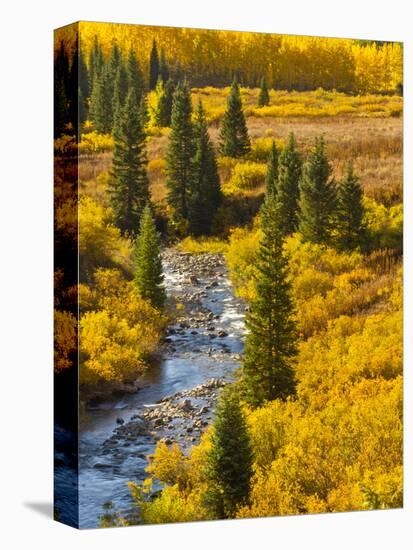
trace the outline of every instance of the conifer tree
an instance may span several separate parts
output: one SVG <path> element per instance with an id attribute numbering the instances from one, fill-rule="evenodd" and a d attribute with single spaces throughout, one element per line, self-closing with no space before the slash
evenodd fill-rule
<path id="1" fill-rule="evenodd" d="M 142 125 L 139 108 L 135 103 L 133 93 L 129 92 L 124 106 L 121 111 L 120 117 L 114 133 L 114 147 L 112 167 L 112 181 L 110 190 L 111 202 L 114 213 L 116 225 L 120 228 L 123 234 L 136 235 L 143 209 L 149 201 L 149 186 L 146 168 L 147 162 L 145 135 Z"/>
<path id="2" fill-rule="evenodd" d="M 193 155 L 194 153 L 192 117 L 192 107 L 190 91 L 188 86 L 185 82 L 178 85 L 174 93 L 172 111 L 171 130 L 166 158 L 167 168 L 167 179 L 166 183 L 168 190 L 168 203 L 174 212 L 175 217 L 183 219 L 188 219 L 188 205 L 189 197 L 193 175 Z"/>
<path id="3" fill-rule="evenodd" d="M 239 398 L 233 388 L 224 388 L 215 410 L 215 417 L 211 439 L 212 445 L 207 457 L 206 471 L 209 482 L 209 488 L 206 494 L 205 503 L 216 519 L 220 519 L 234 517 L 238 507 L 248 503 L 253 459 L 252 451 L 245 419 L 240 405 Z"/>
<path id="4" fill-rule="evenodd" d="M 94 79 L 94 82 L 91 99 L 91 118 L 97 131 L 103 133 L 110 133 L 112 128 L 112 97 L 109 72 L 106 64 L 102 69 L 100 75 Z"/>
<path id="5" fill-rule="evenodd" d="M 108 94 L 110 98 L 110 104 L 108 107 L 108 111 L 110 111 L 110 130 L 112 130 L 114 121 L 113 101 L 115 88 L 115 84 L 118 72 L 120 66 L 123 62 L 121 51 L 119 47 L 116 42 L 113 43 L 111 51 L 107 64 L 106 63 L 108 78 Z"/>
<path id="6" fill-rule="evenodd" d="M 78 86 L 79 94 L 78 98 L 79 110 L 79 122 L 82 123 L 87 119 L 88 111 L 88 107 L 87 100 L 90 95 L 89 79 L 88 68 L 87 68 L 82 49 L 80 49 L 78 59 Z"/>
<path id="7" fill-rule="evenodd" d="M 258 107 L 261 107 L 269 105 L 270 101 L 270 99 L 266 81 L 267 80 L 263 77 L 261 80 L 260 85 L 260 91 L 258 97 L 257 103 Z"/>
<path id="8" fill-rule="evenodd" d="M 273 139 L 270 152 L 268 157 L 266 179 L 265 178 L 266 186 L 266 195 L 271 196 L 275 195 L 277 191 L 278 167 L 279 152 L 277 148 L 274 140 Z"/>
<path id="9" fill-rule="evenodd" d="M 98 40 L 97 36 L 94 37 L 93 45 L 90 52 L 89 59 L 89 87 L 92 92 L 94 85 L 95 81 L 100 75 L 104 65 L 104 59 L 102 50 Z"/>
<path id="10" fill-rule="evenodd" d="M 283 250 L 283 235 L 279 225 L 279 205 L 276 197 L 269 195 L 261 208 L 261 225 L 263 233 L 256 259 L 257 273 L 255 283 L 256 297 L 252 300 L 246 322 L 249 332 L 246 339 L 245 354 L 242 371 L 246 399 L 253 407 L 275 399 L 284 399 L 295 394 L 295 383 L 294 363 L 297 352 L 297 339 L 290 285 L 288 278 L 288 261 Z"/>
<path id="11" fill-rule="evenodd" d="M 163 281 L 162 263 L 160 253 L 160 239 L 149 205 L 147 205 L 144 210 L 141 218 L 139 232 L 135 244 L 135 266 L 134 279 L 140 296 L 144 299 L 149 301 L 157 309 L 162 310 L 164 306 L 166 297 Z"/>
<path id="12" fill-rule="evenodd" d="M 212 222 L 216 211 L 221 201 L 221 191 L 216 158 L 214 148 L 209 136 L 204 112 L 201 100 L 199 101 L 194 128 L 195 146 L 195 154 L 193 164 L 193 177 L 189 202 L 189 220 L 190 230 L 196 237 L 210 232 Z"/>
<path id="13" fill-rule="evenodd" d="M 164 49 L 162 49 L 161 52 L 160 56 L 159 69 L 159 76 L 162 80 L 165 85 L 167 81 L 168 81 L 170 76 L 169 72 L 169 68 L 167 63 L 166 61 Z"/>
<path id="14" fill-rule="evenodd" d="M 62 40 L 55 60 L 54 73 L 54 123 L 55 137 L 60 136 L 65 131 L 65 127 L 69 120 L 69 101 L 68 94 L 69 62 L 63 41 Z"/>
<path id="15" fill-rule="evenodd" d="M 147 95 L 143 92 L 141 99 L 139 107 L 139 109 L 141 120 L 142 127 L 145 128 L 149 120 L 149 112 L 148 108 Z"/>
<path id="16" fill-rule="evenodd" d="M 157 103 L 155 111 L 155 121 L 157 126 L 164 127 L 169 127 L 171 124 L 173 97 L 175 86 L 172 80 L 170 79 L 164 84 L 162 80 L 159 78 L 156 90 L 157 96 Z"/>
<path id="17" fill-rule="evenodd" d="M 230 94 L 227 101 L 227 108 L 223 118 L 220 134 L 220 150 L 222 155 L 238 158 L 247 154 L 250 150 L 250 141 L 242 106 L 242 102 L 238 83 L 235 78 L 231 87 Z"/>
<path id="18" fill-rule="evenodd" d="M 123 106 L 124 106 L 129 89 L 129 83 L 128 74 L 125 65 L 122 60 L 121 60 L 118 66 L 116 77 L 114 85 L 114 92 L 112 101 L 113 121 L 113 133 L 115 133 L 117 124 L 119 124 L 119 120 Z"/>
<path id="19" fill-rule="evenodd" d="M 156 41 L 154 38 L 150 55 L 149 70 L 149 90 L 154 90 L 156 87 L 158 81 L 160 68 L 158 51 Z"/>
<path id="20" fill-rule="evenodd" d="M 129 51 L 126 66 L 128 77 L 128 84 L 129 90 L 133 92 L 136 104 L 140 105 L 142 97 L 144 93 L 144 84 L 142 72 L 136 55 L 132 47 Z"/>
<path id="21" fill-rule="evenodd" d="M 325 152 L 324 139 L 321 137 L 315 140 L 315 145 L 304 166 L 303 173 L 300 183 L 299 216 L 299 228 L 305 240 L 316 243 L 331 243 L 333 227 L 337 204 L 336 186 L 334 180 L 330 179 L 332 169 Z"/>
<path id="22" fill-rule="evenodd" d="M 365 243 L 366 229 L 364 222 L 364 217 L 363 192 L 358 178 L 354 173 L 352 164 L 349 164 L 344 178 L 338 188 L 337 230 L 337 243 L 339 249 L 349 251 L 362 247 Z"/>
<path id="23" fill-rule="evenodd" d="M 278 162 L 277 194 L 280 207 L 280 225 L 283 235 L 289 235 L 296 231 L 298 226 L 298 212 L 299 190 L 299 184 L 302 172 L 302 158 L 297 146 L 294 134 L 291 132 L 287 144 L 280 154 Z"/>

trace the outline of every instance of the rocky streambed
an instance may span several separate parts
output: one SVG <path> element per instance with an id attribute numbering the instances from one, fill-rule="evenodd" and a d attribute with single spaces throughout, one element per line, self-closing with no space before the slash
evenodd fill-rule
<path id="1" fill-rule="evenodd" d="M 132 504 L 126 482 L 144 480 L 147 456 L 153 452 L 157 441 L 162 440 L 169 445 L 176 441 L 185 449 L 198 442 L 201 435 L 213 419 L 214 406 L 221 388 L 232 379 L 234 372 L 239 365 L 244 332 L 244 306 L 234 296 L 222 256 L 214 254 L 191 255 L 168 249 L 163 258 L 166 288 L 169 296 L 178 304 L 180 313 L 175 324 L 169 327 L 164 347 L 163 360 L 138 382 L 139 391 L 106 400 L 88 409 L 80 434 L 79 450 L 80 456 L 79 473 L 80 527 L 97 527 L 104 502 L 110 501 L 127 515 Z"/>

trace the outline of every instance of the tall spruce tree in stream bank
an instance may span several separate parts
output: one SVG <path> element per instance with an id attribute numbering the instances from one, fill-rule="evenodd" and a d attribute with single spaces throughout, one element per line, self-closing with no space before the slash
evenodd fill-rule
<path id="1" fill-rule="evenodd" d="M 114 146 L 112 170 L 112 181 L 110 191 L 112 208 L 114 212 L 116 225 L 120 228 L 123 234 L 136 235 L 143 210 L 145 206 L 149 201 L 149 186 L 147 172 L 146 137 L 142 126 L 139 107 L 135 103 L 133 93 L 129 91 L 125 104 L 121 110 L 118 123 L 114 133 Z"/>
<path id="2" fill-rule="evenodd" d="M 205 497 L 205 502 L 213 517 L 219 519 L 234 517 L 238 507 L 247 504 L 249 495 L 253 457 L 246 422 L 239 402 L 239 398 L 233 388 L 225 388 L 218 401 L 215 411 L 215 418 L 211 440 L 212 446 L 207 459 L 206 470 L 209 481 L 209 488 Z"/>
<path id="3" fill-rule="evenodd" d="M 150 55 L 149 68 L 149 90 L 155 90 L 160 74 L 160 63 L 156 41 L 154 38 Z"/>
<path id="4" fill-rule="evenodd" d="M 162 263 L 160 253 L 160 239 L 149 205 L 147 205 L 144 210 L 141 219 L 139 232 L 135 244 L 135 268 L 134 277 L 137 287 L 139 295 L 150 302 L 157 309 L 162 310 L 164 306 L 166 297 L 163 281 Z"/>
<path id="5" fill-rule="evenodd" d="M 127 70 L 122 60 L 121 60 L 118 67 L 115 81 L 114 86 L 114 90 L 112 102 L 113 118 L 113 133 L 116 133 L 116 128 L 120 121 L 121 113 L 127 97 L 129 89 L 129 83 Z"/>
<path id="6" fill-rule="evenodd" d="M 270 101 L 270 100 L 266 79 L 263 77 L 261 80 L 260 87 L 260 91 L 258 97 L 257 103 L 258 107 L 261 107 L 269 105 Z"/>
<path id="7" fill-rule="evenodd" d="M 266 197 L 273 196 L 277 193 L 278 167 L 279 152 L 277 148 L 274 140 L 273 139 L 272 144 L 268 158 L 267 167 L 266 180 L 265 178 L 266 188 Z"/>
<path id="8" fill-rule="evenodd" d="M 91 100 L 91 116 L 96 130 L 101 133 L 111 133 L 113 122 L 113 112 L 112 103 L 113 91 L 110 79 L 111 78 L 109 69 L 107 65 L 104 65 L 101 70 L 99 76 L 95 75 L 93 82 L 93 86 Z"/>
<path id="9" fill-rule="evenodd" d="M 144 84 L 143 75 L 136 55 L 132 47 L 129 51 L 126 63 L 126 67 L 128 78 L 128 89 L 133 93 L 136 104 L 140 105 L 142 97 L 144 94 L 145 87 Z"/>
<path id="10" fill-rule="evenodd" d="M 164 84 L 163 80 L 159 79 L 157 84 L 156 91 L 157 101 L 154 114 L 155 114 L 155 122 L 157 126 L 164 127 L 169 127 L 171 124 L 172 110 L 173 100 L 173 96 L 175 88 L 174 82 L 170 79 Z"/>
<path id="11" fill-rule="evenodd" d="M 227 108 L 223 118 L 220 134 L 220 151 L 222 155 L 236 158 L 244 156 L 250 151 L 250 141 L 242 106 L 242 101 L 238 82 L 234 79 L 227 102 Z"/>
<path id="12" fill-rule="evenodd" d="M 189 199 L 191 188 L 193 172 L 193 156 L 194 152 L 192 116 L 192 107 L 190 91 L 188 86 L 185 82 L 178 85 L 174 93 L 171 122 L 171 130 L 166 158 L 167 168 L 167 178 L 166 183 L 168 190 L 168 204 L 172 210 L 174 219 L 188 220 L 188 213 Z"/>
<path id="13" fill-rule="evenodd" d="M 297 349 L 296 325 L 293 317 L 294 311 L 291 295 L 291 288 L 288 279 L 288 261 L 283 250 L 283 234 L 280 228 L 279 204 L 276 197 L 268 196 L 261 209 L 261 223 L 263 234 L 256 260 L 257 274 L 255 283 L 256 296 L 252 302 L 246 322 L 249 332 L 246 339 L 245 354 L 242 371 L 246 399 L 252 406 L 260 406 L 265 402 L 279 398 L 284 399 L 295 394 L 296 387 L 294 365 Z"/>
<path id="14" fill-rule="evenodd" d="M 199 101 L 194 128 L 195 148 L 195 153 L 193 163 L 193 174 L 189 204 L 189 229 L 193 235 L 198 236 L 210 233 L 210 231 L 214 216 L 222 198 L 221 194 L 220 181 L 214 147 L 209 136 L 205 115 L 201 100 Z"/>
<path id="15" fill-rule="evenodd" d="M 361 248 L 366 244 L 366 229 L 364 221 L 365 212 L 363 202 L 363 192 L 358 177 L 354 174 L 353 165 L 349 164 L 344 178 L 341 182 L 338 188 L 337 228 L 337 245 L 339 249 L 349 251 Z"/>
<path id="16" fill-rule="evenodd" d="M 295 137 L 293 133 L 291 133 L 287 144 L 280 154 L 278 162 L 277 196 L 279 204 L 280 228 L 284 235 L 289 235 L 296 231 L 298 227 L 298 212 L 299 190 L 299 184 L 302 172 L 302 158 L 301 154 L 297 148 Z"/>
<path id="17" fill-rule="evenodd" d="M 335 182 L 330 177 L 332 170 L 325 152 L 324 139 L 322 137 L 315 139 L 315 145 L 304 166 L 303 173 L 300 183 L 299 216 L 299 228 L 304 239 L 308 241 L 320 244 L 324 243 L 327 244 L 331 243 L 337 205 L 337 196 Z"/>

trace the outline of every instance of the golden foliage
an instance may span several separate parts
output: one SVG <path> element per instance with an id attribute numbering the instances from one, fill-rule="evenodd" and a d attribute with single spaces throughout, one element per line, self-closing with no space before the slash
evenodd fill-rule
<path id="1" fill-rule="evenodd" d="M 82 382 L 89 382 L 100 378 L 106 380 L 122 380 L 132 376 L 137 377 L 145 368 L 147 359 L 156 351 L 166 320 L 155 308 L 139 297 L 133 282 L 125 281 L 118 270 L 98 269 L 94 276 L 95 287 L 91 289 L 81 284 L 80 297 L 86 301 L 80 305 L 85 311 L 80 320 L 80 347 L 82 360 L 81 375 Z"/>
<path id="2" fill-rule="evenodd" d="M 65 311 L 55 310 L 54 315 L 54 368 L 57 373 L 68 368 L 72 365 L 72 361 L 70 355 L 76 351 L 77 347 L 77 342 L 76 319 L 72 313 Z"/>
<path id="3" fill-rule="evenodd" d="M 219 79 L 226 85 L 228 77 L 237 70 L 246 82 L 256 81 L 258 77 L 265 76 L 270 86 L 285 89 L 297 88 L 302 90 L 319 88 L 355 91 L 364 93 L 374 91 L 393 91 L 402 80 L 402 45 L 398 43 L 371 43 L 345 39 L 281 35 L 247 32 L 217 31 L 182 28 L 161 27 L 85 22 L 79 22 L 81 46 L 87 58 L 96 35 L 101 43 L 105 54 L 108 55 L 114 41 L 126 52 L 131 46 L 135 49 L 146 75 L 148 71 L 149 56 L 153 40 L 157 41 L 159 47 L 164 49 L 167 58 L 179 63 L 183 71 L 191 75 L 194 80 L 206 84 L 213 79 Z"/>

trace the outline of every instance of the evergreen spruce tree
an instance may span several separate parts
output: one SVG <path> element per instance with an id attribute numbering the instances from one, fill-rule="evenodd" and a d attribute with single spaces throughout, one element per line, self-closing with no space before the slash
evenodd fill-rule
<path id="1" fill-rule="evenodd" d="M 56 57 L 54 69 L 54 123 L 55 137 L 59 137 L 65 131 L 65 127 L 69 120 L 69 101 L 68 94 L 69 66 L 69 62 L 63 41 L 62 40 Z"/>
<path id="2" fill-rule="evenodd" d="M 231 87 L 230 94 L 227 101 L 227 108 L 223 118 L 220 134 L 220 150 L 222 155 L 238 158 L 247 154 L 250 150 L 250 141 L 242 106 L 242 102 L 238 83 L 235 78 Z"/>
<path id="3" fill-rule="evenodd" d="M 163 281 L 162 263 L 160 253 L 160 239 L 149 205 L 147 205 L 144 210 L 141 219 L 139 233 L 136 239 L 135 246 L 135 266 L 134 279 L 140 296 L 144 299 L 149 301 L 155 307 L 161 311 L 164 307 L 166 296 Z"/>
<path id="4" fill-rule="evenodd" d="M 135 103 L 133 93 L 129 92 L 124 106 L 121 111 L 119 122 L 116 127 L 114 137 L 114 148 L 112 166 L 112 181 L 110 190 L 111 202 L 114 213 L 116 224 L 124 234 L 135 236 L 138 230 L 139 223 L 144 207 L 149 201 L 149 186 L 146 168 L 147 162 L 145 136 L 142 126 L 139 108 Z"/>
<path id="5" fill-rule="evenodd" d="M 144 93 L 142 93 L 141 101 L 140 102 L 139 109 L 141 120 L 142 127 L 145 128 L 149 120 L 149 112 L 148 108 L 147 95 Z"/>
<path id="6" fill-rule="evenodd" d="M 195 154 L 193 164 L 193 177 L 189 202 L 189 227 L 192 234 L 199 236 L 210 232 L 212 222 L 217 209 L 221 201 L 221 191 L 216 158 L 214 148 L 209 136 L 204 112 L 201 100 L 199 101 L 196 119 L 194 127 L 195 147 Z"/>
<path id="7" fill-rule="evenodd" d="M 166 158 L 167 168 L 167 179 L 166 183 L 168 190 L 168 203 L 174 213 L 174 216 L 179 219 L 188 219 L 188 204 L 193 174 L 193 162 L 192 162 L 194 151 L 192 118 L 192 107 L 190 91 L 188 86 L 185 82 L 178 85 L 174 93 L 173 100 L 171 130 Z"/>
<path id="8" fill-rule="evenodd" d="M 280 225 L 283 235 L 289 235 L 296 231 L 298 226 L 298 212 L 299 190 L 299 184 L 302 172 L 302 158 L 297 146 L 294 134 L 291 133 L 287 144 L 280 154 L 278 162 L 277 194 L 280 207 Z"/>
<path id="9" fill-rule="evenodd" d="M 154 90 L 156 87 L 159 78 L 160 66 L 158 52 L 156 42 L 154 38 L 150 55 L 149 70 L 149 90 Z"/>
<path id="10" fill-rule="evenodd" d="M 126 100 L 128 94 L 129 88 L 129 82 L 127 70 L 122 60 L 121 60 L 118 66 L 116 77 L 114 85 L 114 92 L 112 101 L 113 121 L 113 133 L 117 132 L 116 131 L 116 126 L 120 123 L 121 112 Z"/>
<path id="11" fill-rule="evenodd" d="M 127 59 L 126 66 L 128 77 L 128 85 L 129 89 L 134 95 L 135 101 L 137 105 L 140 105 L 142 97 L 144 93 L 144 84 L 143 75 L 136 55 L 132 47 L 129 51 Z"/>
<path id="12" fill-rule="evenodd" d="M 98 40 L 97 36 L 94 37 L 93 45 L 90 52 L 89 59 L 89 87 L 91 93 L 94 86 L 95 81 L 100 75 L 104 65 L 104 59 L 102 50 Z"/>
<path id="13" fill-rule="evenodd" d="M 112 96 L 109 71 L 107 66 L 105 65 L 102 69 L 99 77 L 93 79 L 94 81 L 91 99 L 91 118 L 94 124 L 94 128 L 101 133 L 110 133 L 112 129 Z"/>
<path id="14" fill-rule="evenodd" d="M 266 196 L 274 196 L 277 191 L 278 167 L 279 152 L 277 148 L 274 140 L 273 140 L 267 163 L 267 170 L 265 182 L 266 182 Z"/>
<path id="15" fill-rule="evenodd" d="M 168 80 L 169 80 L 169 69 L 168 65 L 166 61 L 164 49 L 162 49 L 161 52 L 159 66 L 159 76 L 162 80 L 165 85 Z"/>
<path id="16" fill-rule="evenodd" d="M 338 188 L 337 230 L 337 244 L 339 249 L 349 251 L 361 248 L 365 244 L 366 230 L 364 222 L 364 217 L 363 192 L 358 178 L 354 173 L 352 164 L 349 164 L 344 178 Z"/>
<path id="17" fill-rule="evenodd" d="M 315 140 L 315 145 L 304 166 L 303 173 L 300 183 L 299 216 L 299 228 L 305 240 L 316 243 L 330 243 L 332 239 L 332 233 L 337 204 L 336 186 L 334 180 L 329 180 L 332 170 L 325 152 L 324 139 L 321 137 Z"/>
<path id="18" fill-rule="evenodd" d="M 256 297 L 252 300 L 250 310 L 246 321 L 249 332 L 246 339 L 245 354 L 243 364 L 243 378 L 246 399 L 252 406 L 261 406 L 264 402 L 276 399 L 284 399 L 295 394 L 295 381 L 294 364 L 297 351 L 297 342 L 296 327 L 293 318 L 293 307 L 290 284 L 288 278 L 288 261 L 283 250 L 283 235 L 280 229 L 279 205 L 276 197 L 269 195 L 261 208 L 261 223 L 263 235 L 256 258 Z"/>
<path id="19" fill-rule="evenodd" d="M 206 472 L 209 479 L 209 487 L 205 499 L 206 503 L 214 518 L 219 519 L 234 517 L 238 507 L 248 503 L 253 459 L 252 451 L 245 419 L 239 402 L 239 398 L 233 388 L 224 388 L 215 410 L 215 417 L 211 439 L 212 446 L 207 457 Z"/>
<path id="20" fill-rule="evenodd" d="M 90 95 L 89 78 L 88 69 L 84 57 L 82 50 L 80 48 L 79 52 L 78 63 L 78 92 L 79 114 L 79 122 L 82 123 L 87 120 L 88 112 L 88 105 L 87 100 Z"/>
<path id="21" fill-rule="evenodd" d="M 164 127 L 169 127 L 171 124 L 172 109 L 173 99 L 173 95 L 175 88 L 174 82 L 170 79 L 164 84 L 162 80 L 159 78 L 156 90 L 157 96 L 157 103 L 155 111 L 155 121 L 157 126 Z"/>
<path id="22" fill-rule="evenodd" d="M 270 99 L 266 81 L 267 80 L 263 77 L 261 80 L 260 85 L 260 90 L 257 103 L 258 107 L 261 107 L 269 105 L 270 101 Z"/>

